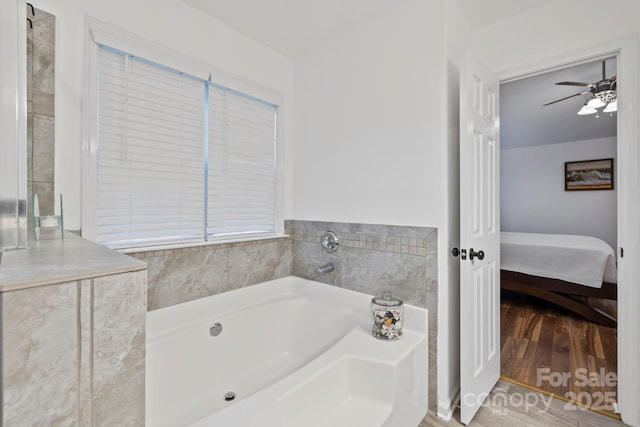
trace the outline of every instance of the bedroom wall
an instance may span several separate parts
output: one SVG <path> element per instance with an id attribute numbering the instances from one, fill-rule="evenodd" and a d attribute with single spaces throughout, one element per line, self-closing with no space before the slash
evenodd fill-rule
<path id="1" fill-rule="evenodd" d="M 614 184 L 614 190 L 578 191 L 564 191 L 564 162 L 606 158 L 614 158 L 614 168 L 616 164 L 616 137 L 530 147 L 501 150 L 501 231 L 514 231 L 588 235 L 602 239 L 616 249 L 617 243 L 617 192 Z"/>

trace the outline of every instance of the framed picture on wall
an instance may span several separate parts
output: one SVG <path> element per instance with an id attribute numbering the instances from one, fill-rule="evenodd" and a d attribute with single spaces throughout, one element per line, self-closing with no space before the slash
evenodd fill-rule
<path id="1" fill-rule="evenodd" d="M 565 162 L 565 191 L 586 190 L 612 190 L 614 187 L 614 170 L 613 157 L 606 159 L 601 159 L 569 162 Z"/>

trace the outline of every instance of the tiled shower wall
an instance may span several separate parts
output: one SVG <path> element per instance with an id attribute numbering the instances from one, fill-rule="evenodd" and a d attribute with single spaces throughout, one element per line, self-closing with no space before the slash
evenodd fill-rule
<path id="1" fill-rule="evenodd" d="M 55 78 L 55 16 L 40 10 L 27 6 L 27 16 L 31 21 L 31 25 L 27 24 L 27 192 L 27 200 L 28 218 L 31 217 L 31 203 L 33 193 L 38 194 L 41 215 L 54 215 L 54 202 L 55 114 L 54 108 Z"/>
<path id="2" fill-rule="evenodd" d="M 152 310 L 290 275 L 294 275 L 369 294 L 380 295 L 387 289 L 408 304 L 429 309 L 429 408 L 436 409 L 437 357 L 437 234 L 436 228 L 290 220 L 284 223 L 287 237 L 252 241 L 137 253 L 131 255 L 148 263 L 148 309 Z M 330 254 L 323 253 L 320 243 L 322 235 L 329 230 L 336 232 L 341 240 L 338 250 Z M 323 274 L 317 273 L 317 267 L 331 261 L 335 267 L 335 272 Z"/>

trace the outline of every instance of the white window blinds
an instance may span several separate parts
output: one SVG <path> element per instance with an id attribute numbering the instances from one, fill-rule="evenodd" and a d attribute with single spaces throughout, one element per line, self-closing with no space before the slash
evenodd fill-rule
<path id="1" fill-rule="evenodd" d="M 209 93 L 208 202 L 208 215 L 207 233 L 212 236 L 222 236 L 232 234 L 252 234 L 273 232 L 275 221 L 275 150 L 276 110 L 273 105 L 264 103 L 228 89 L 212 86 Z"/>
<path id="2" fill-rule="evenodd" d="M 97 241 L 114 248 L 127 248 L 201 241 L 219 236 L 229 238 L 250 233 L 273 233 L 275 229 L 275 106 L 179 72 L 100 45 L 98 52 L 98 107 L 96 229 Z"/>

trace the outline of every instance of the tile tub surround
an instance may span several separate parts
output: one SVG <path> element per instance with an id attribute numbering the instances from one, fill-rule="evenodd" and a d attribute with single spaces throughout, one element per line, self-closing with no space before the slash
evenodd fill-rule
<path id="1" fill-rule="evenodd" d="M 437 303 L 438 299 L 437 278 L 437 229 L 430 227 L 421 227 L 314 221 L 289 220 L 285 222 L 285 231 L 293 237 L 293 254 L 292 271 L 293 275 L 374 295 L 382 295 L 383 291 L 388 290 L 408 304 L 429 309 L 429 408 L 435 412 L 437 399 Z M 325 231 L 335 231 L 340 239 L 340 244 L 336 252 L 327 254 L 323 252 L 320 242 Z M 320 274 L 315 270 L 320 266 L 331 261 L 336 269 L 330 273 Z"/>
<path id="2" fill-rule="evenodd" d="M 65 239 L 30 242 L 31 248 L 6 252 L 3 256 L 0 272 L 0 327 L 2 336 L 1 355 L 2 386 L 1 395 L 2 426 L 42 425 L 81 426 L 105 426 L 118 425 L 145 426 L 145 400 L 146 264 L 69 234 Z"/>
<path id="3" fill-rule="evenodd" d="M 193 247 L 132 253 L 128 255 L 148 263 L 148 309 L 153 310 L 243 287 L 291 275 L 292 245 L 291 239 L 287 237 L 232 243 L 213 244 Z"/>

